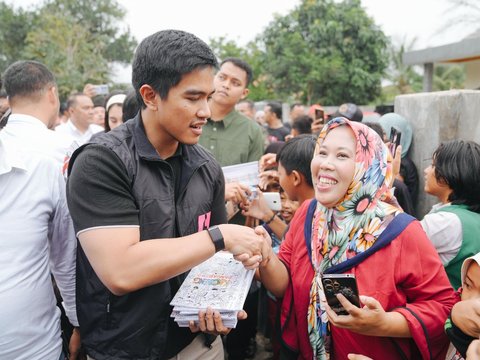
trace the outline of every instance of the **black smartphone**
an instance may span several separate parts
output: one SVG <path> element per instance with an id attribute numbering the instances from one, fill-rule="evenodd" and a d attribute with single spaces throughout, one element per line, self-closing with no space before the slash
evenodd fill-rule
<path id="1" fill-rule="evenodd" d="M 338 315 L 348 315 L 348 313 L 340 303 L 336 296 L 337 294 L 341 294 L 347 298 L 350 302 L 360 308 L 360 300 L 355 276 L 352 274 L 322 274 L 322 282 L 325 295 L 330 308 Z"/>
<path id="2" fill-rule="evenodd" d="M 400 143 L 402 133 L 396 128 L 392 126 L 391 129 L 389 141 L 390 141 L 390 145 L 389 145 L 391 153 L 394 158 L 396 150 L 396 149 Z"/>
<path id="3" fill-rule="evenodd" d="M 320 109 L 315 109 L 315 120 L 321 120 L 323 123 L 324 119 L 324 110 Z"/>

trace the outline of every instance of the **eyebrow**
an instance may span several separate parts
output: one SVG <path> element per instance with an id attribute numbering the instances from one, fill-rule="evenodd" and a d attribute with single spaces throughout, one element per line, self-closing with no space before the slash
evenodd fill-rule
<path id="1" fill-rule="evenodd" d="M 341 146 L 341 147 L 336 148 L 336 150 L 349 151 L 347 152 L 355 153 L 351 151 L 352 150 L 346 147 Z M 327 148 L 326 146 L 322 144 L 321 146 L 320 144 L 320 148 L 328 149 Z"/>
<path id="2" fill-rule="evenodd" d="M 220 74 L 227 77 L 231 78 L 231 79 L 239 82 L 242 83 L 242 80 L 228 74 L 224 72 L 221 71 L 220 70 L 218 74 Z"/>
<path id="3" fill-rule="evenodd" d="M 215 91 L 215 89 L 209 93 L 208 94 L 204 91 L 193 89 L 188 89 L 183 93 L 186 95 L 212 95 Z"/>

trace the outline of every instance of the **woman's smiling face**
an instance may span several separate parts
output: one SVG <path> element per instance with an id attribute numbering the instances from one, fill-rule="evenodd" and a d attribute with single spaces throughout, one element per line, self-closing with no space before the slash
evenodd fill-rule
<path id="1" fill-rule="evenodd" d="M 328 208 L 336 206 L 344 197 L 353 179 L 355 171 L 356 143 L 356 139 L 352 130 L 347 126 L 339 126 L 329 131 L 325 138 L 318 148 L 311 163 L 311 167 L 316 199 L 324 206 Z"/>

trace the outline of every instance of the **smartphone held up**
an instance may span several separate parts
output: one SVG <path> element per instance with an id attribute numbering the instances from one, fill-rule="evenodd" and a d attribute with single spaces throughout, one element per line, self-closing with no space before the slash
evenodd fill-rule
<path id="1" fill-rule="evenodd" d="M 401 137 L 402 134 L 401 131 L 396 128 L 392 126 L 391 129 L 389 140 L 389 149 L 393 157 L 395 156 L 396 148 L 397 150 L 398 145 L 400 145 Z"/>

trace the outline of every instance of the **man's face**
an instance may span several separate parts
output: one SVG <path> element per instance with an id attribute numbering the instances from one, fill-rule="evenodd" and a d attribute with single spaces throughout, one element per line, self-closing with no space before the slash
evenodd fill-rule
<path id="1" fill-rule="evenodd" d="M 272 123 L 276 118 L 276 116 L 272 111 L 271 107 L 268 105 L 267 104 L 264 108 L 265 118 L 265 122 L 268 124 L 272 124 Z"/>
<path id="2" fill-rule="evenodd" d="M 93 123 L 103 127 L 104 126 L 105 118 L 105 108 L 102 106 L 95 106 L 93 110 L 94 113 L 93 118 Z"/>
<path id="3" fill-rule="evenodd" d="M 215 92 L 211 99 L 218 104 L 233 106 L 240 100 L 244 98 L 248 95 L 247 82 L 247 75 L 244 70 L 236 66 L 231 61 L 223 64 L 216 75 L 214 80 Z"/>
<path id="4" fill-rule="evenodd" d="M 253 110 L 247 102 L 242 102 L 238 104 L 235 107 L 236 110 L 244 115 L 249 118 L 253 120 L 254 120 L 255 116 L 255 112 Z"/>
<path id="5" fill-rule="evenodd" d="M 70 110 L 70 116 L 73 122 L 78 125 L 87 126 L 94 122 L 94 117 L 94 110 L 93 112 L 94 105 L 91 99 L 87 95 L 76 96 L 76 100 Z"/>
<path id="6" fill-rule="evenodd" d="M 300 116 L 305 115 L 305 109 L 303 105 L 297 105 L 293 107 L 290 113 L 290 119 L 293 120 Z"/>
<path id="7" fill-rule="evenodd" d="M 214 68 L 210 67 L 199 69 L 184 75 L 181 81 L 175 87 L 171 88 L 166 99 L 161 99 L 157 93 L 158 110 L 156 113 L 155 131 L 160 133 L 158 135 L 165 143 L 177 141 L 184 144 L 196 144 L 202 132 L 202 128 L 211 114 L 208 101 L 215 89 L 213 84 L 214 74 Z"/>

